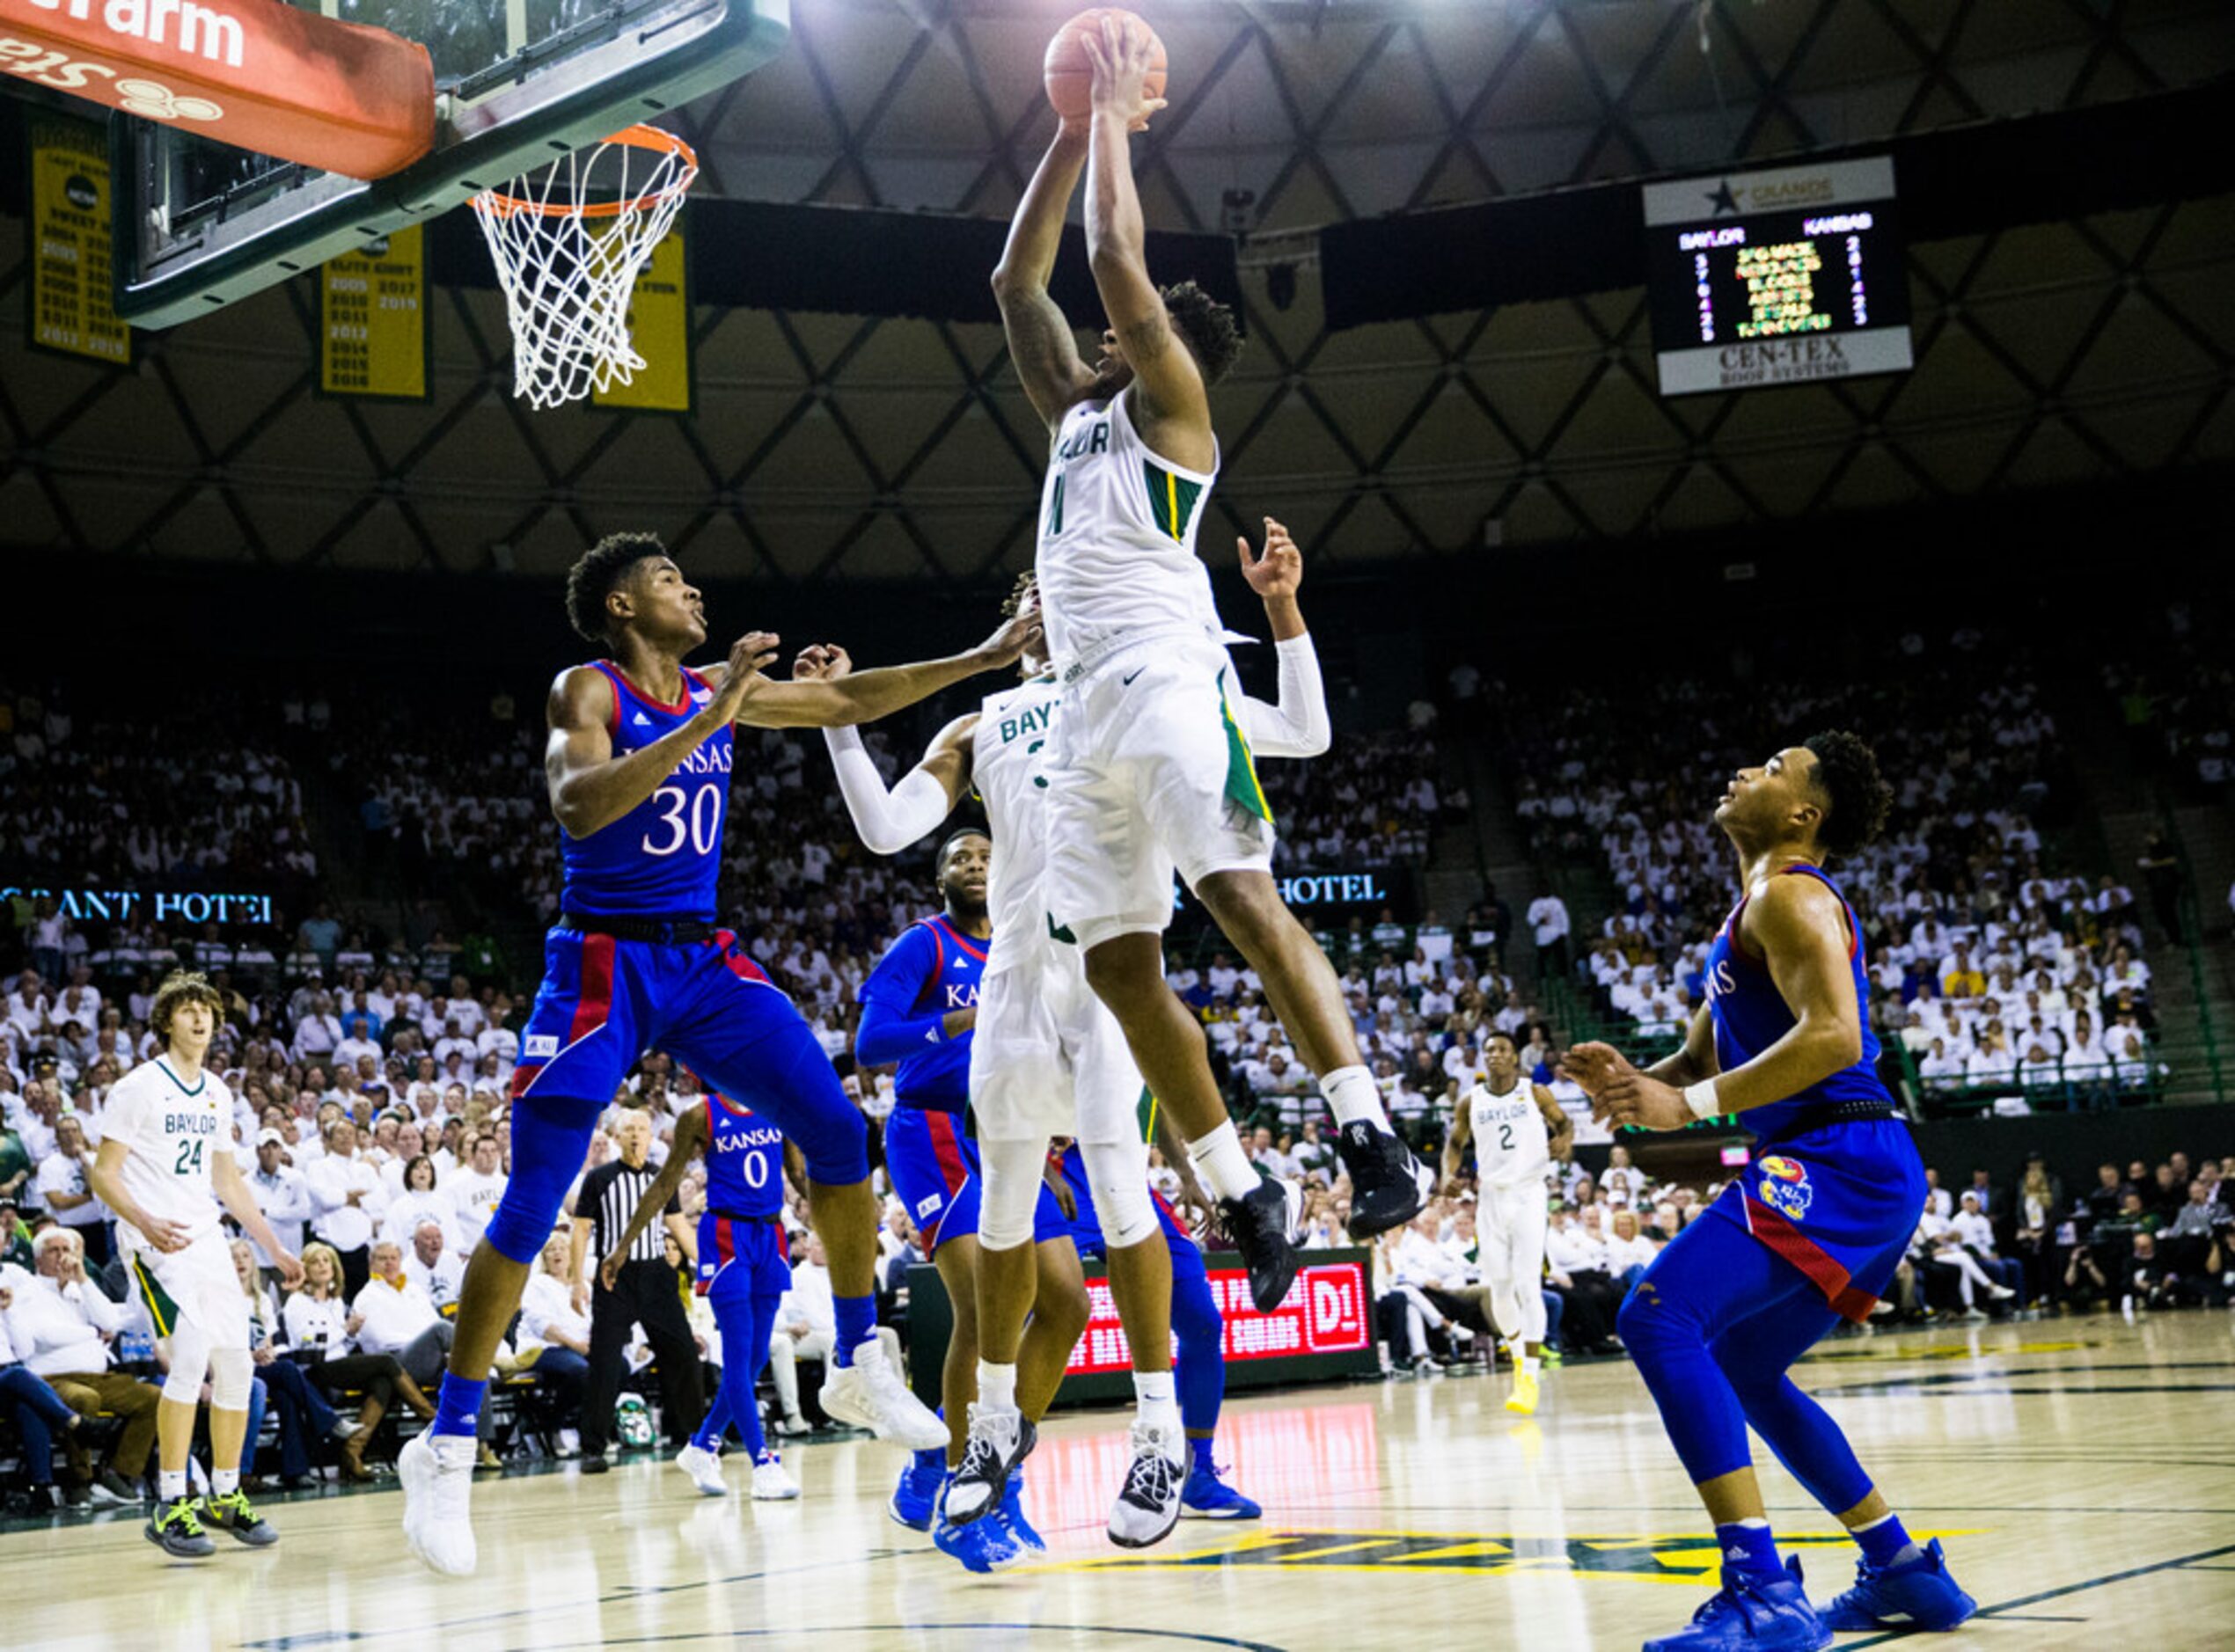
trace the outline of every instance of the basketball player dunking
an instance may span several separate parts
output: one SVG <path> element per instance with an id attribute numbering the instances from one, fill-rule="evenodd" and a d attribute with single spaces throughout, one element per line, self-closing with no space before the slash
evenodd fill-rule
<path id="1" fill-rule="evenodd" d="M 1184 1470 L 1188 1436 L 1217 1411 L 1175 1388 L 1176 1257 L 1147 1181 L 1147 1150 L 1137 1107 L 1144 1087 L 1114 1017 L 1088 988 L 1077 947 L 1053 936 L 1043 897 L 1052 808 L 1044 755 L 1066 701 L 1051 669 L 1029 648 L 1020 665 L 1024 679 L 940 732 L 919 764 L 889 789 L 850 731 L 828 735 L 841 792 L 866 844 L 890 854 L 935 829 L 968 790 L 981 795 L 993 831 L 986 893 L 993 932 L 971 1036 L 969 1087 L 983 1183 L 977 1217 L 978 1363 L 968 1447 L 943 1503 L 947 1524 L 995 1524 L 981 1553 L 999 1564 L 1006 1487 L 1030 1445 L 1048 1393 L 1020 1381 L 1021 1352 L 1037 1290 L 1034 1237 L 1044 1223 L 1041 1168 L 1052 1137 L 1069 1137 L 1107 1258 L 1111 1291 L 1132 1350 L 1137 1400 L 1133 1460 L 1108 1524 L 1113 1542 L 1141 1547 L 1168 1535 L 1185 1506 L 1210 1515 L 1232 1509 L 1227 1488 Z M 1237 697 L 1235 712 L 1250 741 L 1269 755 L 1314 757 L 1329 745 L 1328 718 L 1315 654 L 1297 603 L 1303 559 L 1285 528 L 1269 520 L 1263 554 L 1240 545 L 1244 576 L 1263 599 L 1279 657 L 1279 705 Z M 1033 612 L 1037 593 L 1027 574 L 1011 606 Z M 895 1517 L 930 1502 L 921 1491 L 894 1498 Z M 1210 1365 L 1198 1359 L 1191 1383 L 1207 1382 Z M 965 1546 L 946 1545 L 971 1564 Z M 802 660 L 802 672 L 830 668 Z"/>
<path id="2" fill-rule="evenodd" d="M 1127 140 L 1161 104 L 1144 93 L 1154 39 L 1139 19 L 1104 16 L 1101 34 L 1084 37 L 1093 65 L 1092 111 L 1082 128 L 1060 130 L 1025 193 L 993 281 L 1021 383 L 1052 436 L 1036 563 L 1065 708 L 1050 737 L 1047 922 L 1063 943 L 1081 949 L 1090 985 L 1122 1026 L 1136 1065 L 1190 1142 L 1190 1155 L 1250 1269 L 1257 1301 L 1270 1309 L 1293 1279 L 1293 1204 L 1244 1155 L 1213 1078 L 1202 1028 L 1165 981 L 1161 937 L 1170 918 L 1175 866 L 1255 969 L 1293 1042 L 1317 1076 L 1339 1127 L 1338 1149 L 1354 1188 L 1350 1234 L 1362 1239 L 1411 1219 L 1431 1178 L 1390 1131 L 1380 1093 L 1361 1056 L 1332 966 L 1282 903 L 1270 872 L 1273 827 L 1235 706 L 1239 698 L 1196 537 L 1220 460 L 1207 397 L 1241 347 L 1232 314 L 1190 283 L 1159 290 L 1146 269 L 1142 215 Z M 1072 192 L 1088 172 L 1085 219 L 1093 275 L 1109 321 L 1098 364 L 1088 367 L 1047 288 Z"/>
<path id="3" fill-rule="evenodd" d="M 1864 1012 L 1868 995 L 1858 921 L 1822 866 L 1828 855 L 1858 852 L 1878 834 L 1891 798 L 1870 748 L 1850 733 L 1823 733 L 1733 778 L 1714 816 L 1739 854 L 1743 895 L 1714 939 L 1707 961 L 1707 1003 L 1693 1020 L 1683 1049 L 1642 1072 L 1604 1043 L 1576 1045 L 1562 1068 L 1592 1096 L 1595 1117 L 1653 1129 L 1677 1129 L 1697 1119 L 1740 1115 L 1762 1151 L 1708 1210 L 1663 1250 L 1622 1306 L 1618 1327 L 1713 1522 L 1723 1556 L 1722 1588 L 1686 1629 L 1646 1643 L 1648 1652 L 1828 1648 L 1835 1630 L 1953 1628 L 1975 1609 L 1948 1572 L 1938 1543 L 1914 1544 L 1829 1416 L 1791 1381 L 1787 1370 L 1842 1318 L 1864 1321 L 1903 1256 L 1926 1190 L 1919 1154 L 1874 1068 L 1880 1049 Z M 1748 1425 L 1862 1548 L 1858 1583 L 1818 1615 L 1804 1592 L 1798 1566 L 1780 1563 L 1750 1457 Z"/>
<path id="4" fill-rule="evenodd" d="M 711 1094 L 678 1119 L 668 1159 L 641 1199 L 598 1268 L 605 1290 L 617 1290 L 633 1245 L 678 1191 L 693 1155 L 704 1153 L 707 1202 L 699 1222 L 695 1291 L 709 1301 L 721 1343 L 722 1383 L 704 1417 L 675 1461 L 704 1495 L 727 1495 L 719 1460 L 728 1430 L 734 1426 L 750 1459 L 751 1496 L 763 1502 L 796 1499 L 800 1490 L 765 1438 L 754 1389 L 767 1363 L 779 1305 L 792 1279 L 783 1216 L 787 1170 L 803 1183 L 804 1164 L 771 1123 L 724 1096 Z"/>
<path id="5" fill-rule="evenodd" d="M 801 1150 L 812 1188 L 812 1219 L 830 1260 L 838 1334 L 822 1405 L 832 1416 L 920 1450 L 944 1441 L 945 1427 L 907 1391 L 874 1343 L 877 1205 L 868 1178 L 865 1123 L 797 1010 L 715 918 L 720 852 L 733 762 L 733 726 L 835 726 L 877 718 L 1017 657 L 1038 628 L 1020 619 L 975 649 L 942 661 L 861 672 L 840 681 L 773 682 L 762 675 L 778 640 L 756 632 L 733 644 L 726 665 L 700 671 L 682 663 L 707 638 L 701 598 L 653 535 L 611 535 L 570 571 L 568 618 L 607 657 L 561 672 L 549 693 L 546 780 L 565 861 L 561 920 L 548 935 L 546 976 L 524 1029 L 513 1082 L 513 1161 L 509 1185 L 465 1276 L 449 1367 L 434 1423 L 399 1455 L 407 1543 L 434 1570 L 467 1574 L 477 1561 L 468 1506 L 475 1428 L 491 1359 L 605 1109 L 639 1051 L 657 1045 L 693 1068 L 714 1091 L 747 1104 Z"/>
<path id="6" fill-rule="evenodd" d="M 1526 1416 L 1535 1409 L 1546 1319 L 1542 1287 L 1548 1217 L 1547 1173 L 1553 1158 L 1564 1162 L 1572 1158 L 1574 1124 L 1547 1089 L 1525 1078 L 1512 1034 L 1494 1031 L 1485 1042 L 1486 1077 L 1464 1097 L 1442 1154 L 1446 1182 L 1457 1177 L 1467 1144 L 1474 1145 L 1478 1186 L 1477 1235 L 1484 1281 L 1490 1290 L 1493 1314 L 1514 1358 L 1514 1380 L 1506 1409 Z"/>

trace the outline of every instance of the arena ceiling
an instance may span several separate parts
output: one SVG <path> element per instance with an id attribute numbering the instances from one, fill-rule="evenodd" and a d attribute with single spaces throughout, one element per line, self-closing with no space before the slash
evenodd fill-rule
<path id="1" fill-rule="evenodd" d="M 1484 546 L 1625 538 L 2158 469 L 2234 455 L 2235 207 L 2221 197 L 1911 247 L 1919 369 L 1904 378 L 1669 402 L 1656 396 L 1641 293 L 1632 290 L 1330 333 L 1322 325 L 1311 230 L 1350 218 L 1747 160 L 2192 85 L 2235 67 L 2235 26 L 2211 0 L 1141 0 L 1174 60 L 1173 100 L 1139 157 L 1153 227 L 1239 233 L 1252 348 L 1218 399 L 1229 522 L 1282 513 L 1326 559 L 1349 564 Z M 131 372 L 97 369 L 23 348 L 26 252 L 21 222 L 0 219 L 0 541 L 21 547 L 344 567 L 559 570 L 598 532 L 656 526 L 707 576 L 971 581 L 1029 561 L 1039 449 L 993 327 L 706 308 L 696 318 L 696 420 L 580 412 L 533 415 L 510 399 L 502 312 L 493 291 L 447 289 L 434 304 L 435 396 L 424 407 L 326 400 L 314 395 L 316 301 L 304 280 L 144 342 Z M 1037 84 L 1043 44 L 1071 0 L 793 0 L 794 46 L 775 65 L 680 115 L 707 166 L 700 189 L 739 198 L 1007 216 L 1050 130 Z"/>

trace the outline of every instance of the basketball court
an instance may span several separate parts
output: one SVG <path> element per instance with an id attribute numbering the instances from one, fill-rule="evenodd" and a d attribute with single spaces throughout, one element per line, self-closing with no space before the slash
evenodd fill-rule
<path id="1" fill-rule="evenodd" d="M 1051 1546 L 1044 1563 L 989 1578 L 970 1576 L 883 1511 L 901 1454 L 871 1441 L 808 1445 L 788 1453 L 804 1495 L 790 1504 L 704 1498 L 664 1460 L 640 1457 L 595 1480 L 569 1466 L 476 1485 L 481 1569 L 472 1580 L 438 1580 L 408 1561 L 394 1530 L 401 1499 L 392 1489 L 268 1503 L 283 1540 L 268 1553 L 228 1548 L 202 1565 L 164 1564 L 147 1551 L 139 1511 L 6 1535 L 13 1644 L 53 1648 L 692 1648 L 753 1641 L 833 1648 L 1000 1647 L 1309 1648 L 1513 1644 L 1573 1648 L 1624 1646 L 1679 1621 L 1711 1590 L 1715 1549 L 1633 1368 L 1603 1362 L 1553 1372 L 1539 1416 L 1519 1423 L 1501 1410 L 1502 1380 L 1470 1375 L 1303 1389 L 1230 1404 L 1220 1434 L 1237 1485 L 1264 1502 L 1262 1523 L 1184 1523 L 1168 1542 L 1136 1555 L 1112 1549 L 1101 1531 L 1125 1451 L 1118 1413 L 1058 1414 L 1031 1461 L 1028 1507 Z M 2235 1389 L 2227 1317 L 2200 1312 L 2123 1322 L 2114 1315 L 1839 1340 L 1822 1345 L 1798 1378 L 1831 1407 L 1918 1534 L 1940 1535 L 1982 1608 L 1962 1643 L 1998 1648 L 2107 1648 L 2142 1626 L 2149 1645 L 2201 1648 L 2235 1592 L 2235 1444 L 2218 1423 Z M 1855 1551 L 1779 1470 L 1763 1468 L 1771 1516 L 1811 1580 L 1843 1587 Z M 1841 1636 L 1843 1649 L 1899 1637 Z"/>

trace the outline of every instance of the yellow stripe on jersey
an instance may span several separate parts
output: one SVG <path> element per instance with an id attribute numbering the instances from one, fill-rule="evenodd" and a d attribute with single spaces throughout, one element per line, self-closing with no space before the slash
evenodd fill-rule
<path id="1" fill-rule="evenodd" d="M 1253 757 L 1245 736 L 1235 720 L 1225 693 L 1227 673 L 1222 669 L 1219 682 L 1221 715 L 1227 739 L 1229 763 L 1225 794 L 1246 811 L 1270 823 L 1273 820 L 1270 807 L 1255 771 Z"/>
<path id="2" fill-rule="evenodd" d="M 158 1337 L 167 1337 L 172 1334 L 177 1318 L 176 1305 L 147 1268 L 140 1257 L 136 1254 L 132 1257 L 132 1269 Z"/>

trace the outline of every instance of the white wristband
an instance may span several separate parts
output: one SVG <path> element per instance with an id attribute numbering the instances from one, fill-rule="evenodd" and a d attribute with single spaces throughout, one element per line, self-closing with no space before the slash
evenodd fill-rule
<path id="1" fill-rule="evenodd" d="M 1685 1103 L 1696 1118 L 1704 1120 L 1717 1116 L 1725 1111 L 1717 1100 L 1715 1079 L 1711 1078 L 1688 1085 L 1682 1093 Z"/>

